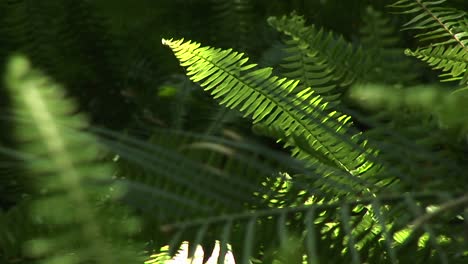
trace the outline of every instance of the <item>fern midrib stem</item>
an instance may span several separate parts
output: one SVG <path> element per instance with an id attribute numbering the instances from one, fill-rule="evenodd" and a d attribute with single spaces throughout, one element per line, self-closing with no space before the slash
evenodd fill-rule
<path id="1" fill-rule="evenodd" d="M 467 47 L 463 44 L 459 38 L 454 34 L 453 33 L 443 22 L 439 20 L 439 18 L 432 13 L 432 11 L 422 4 L 421 0 L 416 0 L 417 2 L 425 12 L 429 14 L 434 20 L 446 30 L 453 39 L 464 49 L 468 51 Z"/>

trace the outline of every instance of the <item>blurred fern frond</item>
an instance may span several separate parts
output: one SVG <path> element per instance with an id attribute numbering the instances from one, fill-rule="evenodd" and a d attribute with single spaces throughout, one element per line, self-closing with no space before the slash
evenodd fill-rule
<path id="1" fill-rule="evenodd" d="M 304 17 L 293 14 L 289 16 L 277 17 L 270 17 L 267 22 L 277 30 L 290 38 L 285 43 L 289 46 L 286 50 L 287 54 L 282 66 L 286 69 L 285 76 L 289 78 L 300 80 L 301 82 L 296 89 L 299 91 L 311 87 L 316 93 L 321 95 L 328 101 L 332 102 L 338 100 L 343 91 L 343 87 L 347 87 L 358 79 L 363 77 L 370 67 L 370 62 L 361 49 L 346 41 L 343 37 L 325 29 L 314 26 L 306 26 Z"/>
<path id="2" fill-rule="evenodd" d="M 253 1 L 249 0 L 211 0 L 211 4 L 213 15 L 213 25 L 215 25 L 212 36 L 218 45 L 227 47 L 228 46 L 232 46 L 238 49 L 245 50 L 249 45 L 249 41 L 253 35 L 254 24 L 253 23 L 254 14 L 253 5 Z"/>
<path id="3" fill-rule="evenodd" d="M 366 73 L 365 81 L 372 82 L 376 82 L 390 84 L 406 84 L 414 82 L 418 73 L 414 70 L 416 65 L 412 60 L 404 55 L 404 48 L 399 47 L 401 40 L 398 35 L 396 27 L 392 24 L 390 18 L 384 13 L 369 6 L 365 10 L 362 20 L 364 24 L 360 30 L 360 41 L 365 52 L 371 61 L 370 71 Z M 388 74 L 390 72 L 393 74 Z"/>
<path id="4" fill-rule="evenodd" d="M 27 218 L 42 229 L 46 228 L 50 232 L 44 233 L 39 232 L 36 237 L 29 237 L 30 241 L 18 241 L 13 238 L 17 243 L 26 242 L 25 249 L 29 257 L 40 259 L 42 263 L 116 263 L 122 261 L 126 263 L 138 263 L 138 256 L 127 240 L 136 227 L 131 217 L 119 209 L 115 211 L 113 217 L 120 216 L 120 220 L 111 218 L 113 209 L 101 206 L 112 200 L 118 193 L 117 186 L 109 185 L 112 179 L 112 169 L 108 165 L 95 163 L 99 157 L 96 139 L 90 134 L 83 131 L 88 123 L 83 115 L 74 113 L 77 107 L 70 100 L 64 99 L 63 89 L 41 73 L 31 68 L 28 60 L 20 56 L 11 58 L 6 77 L 6 84 L 12 96 L 15 112 L 17 138 L 22 145 L 21 149 L 26 155 L 26 163 L 31 172 L 30 181 L 35 190 L 32 197 Z"/>

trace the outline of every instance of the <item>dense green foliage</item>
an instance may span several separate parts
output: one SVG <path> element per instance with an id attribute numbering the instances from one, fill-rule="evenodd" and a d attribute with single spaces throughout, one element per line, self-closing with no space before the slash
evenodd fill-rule
<path id="1" fill-rule="evenodd" d="M 217 244 L 216 263 L 224 263 L 229 252 L 237 263 L 468 263 L 468 254 L 468 50 L 468 5 L 462 0 L 341 1 L 337 0 L 309 1 L 196 0 L 133 1 L 18 0 L 0 2 L 0 63 L 6 66 L 1 87 L 0 188 L 0 263 L 164 263 L 179 252 L 182 244 L 189 244 L 185 253 L 191 258 L 201 246 L 206 261 Z"/>

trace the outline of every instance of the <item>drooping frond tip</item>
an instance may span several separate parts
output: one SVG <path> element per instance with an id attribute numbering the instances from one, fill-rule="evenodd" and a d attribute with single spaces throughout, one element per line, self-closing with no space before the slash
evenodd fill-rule
<path id="1" fill-rule="evenodd" d="M 184 42 L 184 38 L 179 39 L 177 40 L 172 39 L 174 38 L 167 39 L 163 38 L 162 37 L 161 42 L 163 45 L 171 47 L 173 45 L 179 43 L 179 44 Z"/>
<path id="2" fill-rule="evenodd" d="M 171 43 L 172 39 L 167 40 L 163 38 L 162 37 L 161 43 L 162 41 L 162 44 L 167 46 L 167 44 L 168 46 L 170 41 Z"/>
<path id="3" fill-rule="evenodd" d="M 29 70 L 31 66 L 29 62 L 23 55 L 17 54 L 12 57 L 7 68 L 8 70 L 9 75 L 7 76 L 11 77 L 8 79 L 16 79 L 20 78 L 26 74 Z"/>

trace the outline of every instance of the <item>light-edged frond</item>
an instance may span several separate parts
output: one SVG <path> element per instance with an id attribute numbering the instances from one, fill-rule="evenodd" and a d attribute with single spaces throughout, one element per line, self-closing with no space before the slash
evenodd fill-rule
<path id="1" fill-rule="evenodd" d="M 30 183 L 35 191 L 28 207 L 31 221 L 47 228 L 51 232 L 33 237 L 23 246 L 29 257 L 37 258 L 42 263 L 139 263 L 139 257 L 136 250 L 129 245 L 129 235 L 136 229 L 135 220 L 122 209 L 111 210 L 109 204 L 119 191 L 117 186 L 111 184 L 113 171 L 108 164 L 97 163 L 100 151 L 96 139 L 89 133 L 83 131 L 87 125 L 86 117 L 76 113 L 76 105 L 65 97 L 61 87 L 39 72 L 31 68 L 28 60 L 20 56 L 12 58 L 7 68 L 6 83 L 14 104 L 17 138 L 21 145 L 21 151 L 27 154 L 25 162 L 31 173 Z"/>
<path id="2" fill-rule="evenodd" d="M 266 126 L 277 126 L 288 137 L 292 135 L 303 136 L 316 154 L 329 161 L 334 167 L 351 175 L 362 175 L 372 167 L 372 162 L 367 157 L 374 155 L 373 150 L 368 148 L 364 139 L 353 129 L 350 117 L 328 108 L 326 102 L 310 88 L 306 88 L 298 93 L 293 93 L 300 81 L 272 76 L 272 68 L 255 68 L 256 64 L 247 64 L 248 59 L 241 53 L 207 47 L 201 47 L 198 43 L 180 40 L 163 40 L 163 43 L 172 49 L 183 67 L 187 67 L 187 74 L 193 82 L 197 82 L 216 99 L 220 99 L 222 105 L 240 110 L 244 115 L 252 118 L 254 124 L 260 124 Z"/>

